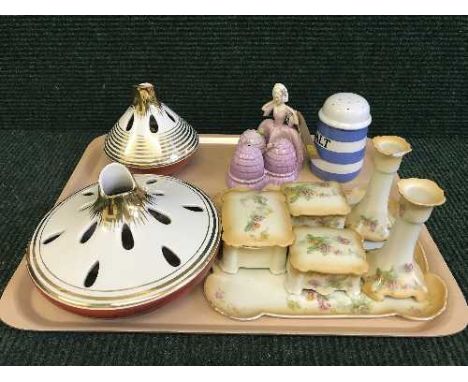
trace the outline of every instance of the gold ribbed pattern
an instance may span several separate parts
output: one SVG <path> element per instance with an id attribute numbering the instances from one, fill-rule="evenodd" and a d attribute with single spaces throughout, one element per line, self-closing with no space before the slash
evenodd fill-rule
<path id="1" fill-rule="evenodd" d="M 197 149 L 199 142 L 197 133 L 190 124 L 170 111 L 170 113 L 175 119 L 175 124 L 169 130 L 160 128 L 161 132 L 151 133 L 148 125 L 147 134 L 141 134 L 133 128 L 128 132 L 118 121 L 106 137 L 104 152 L 113 160 L 134 168 L 153 168 L 164 167 L 175 164 L 187 158 Z M 166 112 L 166 106 L 161 103 L 161 112 Z"/>

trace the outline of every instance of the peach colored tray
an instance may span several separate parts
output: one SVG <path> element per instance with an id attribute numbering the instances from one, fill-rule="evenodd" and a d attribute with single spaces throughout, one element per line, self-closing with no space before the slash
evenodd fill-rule
<path id="1" fill-rule="evenodd" d="M 452 334 L 462 330 L 466 327 L 468 319 L 468 309 L 462 293 L 427 230 L 425 228 L 419 240 L 425 251 L 431 272 L 438 274 L 447 284 L 449 295 L 447 310 L 433 321 L 411 321 L 397 317 L 375 318 L 326 318 L 306 319 L 296 318 L 286 319 L 266 317 L 251 321 L 236 321 L 223 316 L 212 309 L 204 298 L 202 284 L 188 295 L 157 310 L 128 318 L 118 319 L 95 319 L 82 317 L 62 310 L 48 301 L 36 290 L 27 272 L 24 258 L 6 288 L 0 301 L 0 317 L 3 322 L 12 327 L 24 330 L 49 331 L 95 331 L 118 332 L 188 332 L 211 333 L 274 334 L 405 336 L 440 336 Z M 224 175 L 238 137 L 223 135 L 202 135 L 200 148 L 188 166 L 175 175 L 200 187 L 213 197 L 225 187 Z M 87 148 L 60 196 L 59 201 L 87 185 L 97 181 L 99 171 L 109 162 L 102 150 L 105 137 L 100 137 L 93 140 Z M 372 149 L 368 144 L 369 150 L 363 170 L 358 178 L 344 187 L 349 190 L 366 184 L 372 169 L 371 159 Z M 304 168 L 301 174 L 301 179 L 315 179 L 309 170 Z"/>

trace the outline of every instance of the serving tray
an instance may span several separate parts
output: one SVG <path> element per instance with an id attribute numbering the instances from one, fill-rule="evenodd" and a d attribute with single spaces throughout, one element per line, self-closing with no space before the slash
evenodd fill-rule
<path id="1" fill-rule="evenodd" d="M 448 289 L 448 301 L 446 311 L 432 321 L 412 321 L 398 317 L 366 318 L 316 318 L 312 319 L 265 317 L 249 321 L 239 321 L 228 318 L 214 311 L 206 300 L 203 294 L 203 285 L 199 285 L 188 295 L 157 310 L 131 317 L 116 319 L 97 319 L 82 317 L 58 308 L 43 297 L 34 286 L 27 272 L 26 263 L 23 259 L 6 288 L 0 301 L 0 319 L 9 326 L 24 330 L 51 331 L 96 331 L 119 332 L 178 332 L 263 334 L 352 335 L 408 336 L 440 336 L 453 334 L 462 330 L 466 327 L 468 319 L 468 309 L 462 293 L 426 228 L 418 241 L 426 256 L 430 270 L 444 280 Z M 225 172 L 237 141 L 238 136 L 218 135 L 200 135 L 200 148 L 186 168 L 174 175 L 204 189 L 214 199 L 225 187 Z M 97 181 L 99 172 L 109 161 L 103 151 L 104 135 L 93 140 L 88 146 L 57 201 L 62 200 L 77 190 Z M 367 183 L 372 169 L 372 148 L 369 144 L 363 171 L 357 178 L 343 187 L 351 193 L 363 189 Z M 315 179 L 309 170 L 304 167 L 300 179 Z"/>

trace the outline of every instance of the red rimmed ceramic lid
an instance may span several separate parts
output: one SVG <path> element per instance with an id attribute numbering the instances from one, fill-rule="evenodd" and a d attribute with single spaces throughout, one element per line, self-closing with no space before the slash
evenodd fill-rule
<path id="1" fill-rule="evenodd" d="M 28 269 L 35 283 L 46 296 L 63 306 L 79 313 L 94 316 L 113 316 L 130 313 L 166 301 L 194 283 L 209 267 L 216 253 L 220 238 L 220 222 L 214 205 L 202 191 L 187 183 L 171 177 L 152 175 L 131 175 L 125 166 L 113 163 L 103 168 L 98 182 L 77 192 L 53 208 L 42 220 L 35 232 L 28 251 Z"/>

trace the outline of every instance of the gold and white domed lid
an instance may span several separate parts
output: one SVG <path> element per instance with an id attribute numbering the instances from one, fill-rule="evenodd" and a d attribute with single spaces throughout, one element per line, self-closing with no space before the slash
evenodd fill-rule
<path id="1" fill-rule="evenodd" d="M 149 83 L 143 83 L 135 86 L 135 95 L 133 103 L 118 120 L 107 136 L 104 149 L 105 153 L 114 161 L 119 162 L 129 167 L 142 170 L 172 168 L 185 163 L 197 149 L 199 144 L 198 136 L 193 127 L 157 98 L 153 85 Z"/>
<path id="2" fill-rule="evenodd" d="M 220 221 L 214 205 L 204 192 L 189 184 L 171 177 L 155 175 L 131 175 L 126 166 L 113 162 L 102 170 L 98 182 L 77 192 L 53 208 L 42 220 L 36 230 L 29 247 L 27 259 L 29 271 L 35 283 L 44 294 L 60 305 L 83 314 L 94 316 L 114 316 L 120 311 L 128 313 L 166 301 L 197 281 L 206 272 L 215 256 L 220 238 Z"/>

